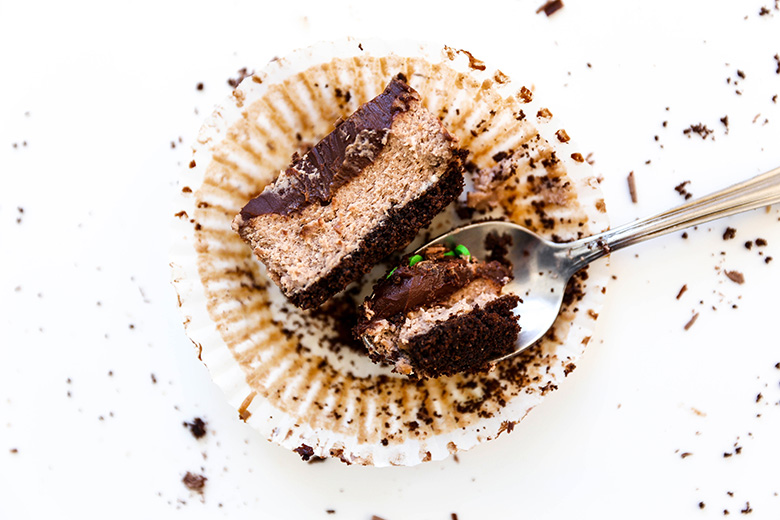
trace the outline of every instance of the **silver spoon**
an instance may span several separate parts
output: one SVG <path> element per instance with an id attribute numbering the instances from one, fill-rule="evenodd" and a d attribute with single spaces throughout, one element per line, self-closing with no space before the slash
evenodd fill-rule
<path id="1" fill-rule="evenodd" d="M 544 239 L 527 229 L 513 223 L 500 221 L 477 223 L 455 229 L 418 248 L 419 252 L 433 245 L 444 244 L 452 247 L 456 244 L 464 244 L 476 258 L 485 258 L 490 254 L 484 247 L 486 237 L 492 233 L 511 235 L 512 245 L 507 256 L 513 265 L 514 280 L 505 286 L 505 291 L 517 294 L 523 301 L 514 311 L 520 315 L 521 330 L 513 352 L 492 361 L 497 362 L 515 355 L 530 347 L 543 337 L 552 326 L 560 311 L 566 285 L 575 273 L 590 263 L 617 250 L 658 236 L 717 219 L 780 202 L 780 166 L 768 172 L 741 183 L 651 217 L 635 221 L 611 230 L 568 243 L 555 243 Z M 371 347 L 369 339 L 364 336 L 363 340 Z"/>

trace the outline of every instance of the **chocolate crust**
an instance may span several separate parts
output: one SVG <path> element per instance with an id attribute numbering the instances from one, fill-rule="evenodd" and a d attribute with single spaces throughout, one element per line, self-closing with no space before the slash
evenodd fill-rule
<path id="1" fill-rule="evenodd" d="M 429 188 L 420 197 L 400 208 L 392 208 L 388 213 L 387 218 L 362 240 L 356 251 L 342 260 L 338 266 L 304 290 L 288 295 L 289 300 L 298 307 L 306 309 L 318 306 L 329 298 L 342 290 L 351 282 L 368 272 L 379 262 L 391 253 L 409 244 L 420 230 L 429 225 L 435 216 L 460 195 L 464 186 L 462 171 L 462 161 L 468 152 L 457 150 L 449 164 L 447 171 Z"/>
<path id="2" fill-rule="evenodd" d="M 478 307 L 468 313 L 454 317 L 438 325 L 428 332 L 412 339 L 402 355 L 407 356 L 418 377 L 434 377 L 447 376 L 466 371 L 479 371 L 487 369 L 489 361 L 512 352 L 520 329 L 513 311 L 520 300 L 517 295 L 505 295 L 489 303 L 483 308 Z"/>

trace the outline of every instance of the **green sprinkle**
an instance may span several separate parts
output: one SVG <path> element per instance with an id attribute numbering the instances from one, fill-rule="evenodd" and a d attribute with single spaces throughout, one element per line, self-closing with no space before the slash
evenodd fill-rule
<path id="1" fill-rule="evenodd" d="M 460 244 L 455 247 L 455 252 L 460 256 L 471 256 L 469 251 L 464 245 Z"/>
<path id="2" fill-rule="evenodd" d="M 409 260 L 409 265 L 410 267 L 413 266 L 420 261 L 424 259 L 423 258 L 421 255 L 413 255 Z"/>
<path id="3" fill-rule="evenodd" d="M 443 254 L 445 255 L 442 256 L 455 256 L 455 252 L 453 251 L 449 251 Z"/>
<path id="4" fill-rule="evenodd" d="M 386 279 L 389 279 L 394 273 L 398 268 L 396 267 L 391 270 L 391 271 L 386 277 Z"/>

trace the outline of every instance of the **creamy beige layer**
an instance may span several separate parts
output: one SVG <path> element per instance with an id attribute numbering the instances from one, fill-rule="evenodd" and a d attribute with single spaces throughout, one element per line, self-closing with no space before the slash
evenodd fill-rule
<path id="1" fill-rule="evenodd" d="M 501 296 L 501 285 L 495 281 L 479 278 L 452 294 L 448 299 L 433 306 L 420 308 L 407 313 L 403 322 L 395 325 L 387 320 L 379 320 L 370 327 L 366 333 L 370 338 L 376 350 L 384 356 L 392 358 L 396 356 L 398 349 L 402 350 L 414 337 L 427 333 L 437 325 L 459 315 L 469 313 L 478 306 L 482 308 L 490 302 Z"/>
<path id="2" fill-rule="evenodd" d="M 404 206 L 418 197 L 441 177 L 446 171 L 455 151 L 454 142 L 436 117 L 415 100 L 408 111 L 395 116 L 386 144 L 373 163 L 366 167 L 360 175 L 336 191 L 329 205 L 310 204 L 298 212 L 288 216 L 269 214 L 253 218 L 242 230 L 242 236 L 250 242 L 257 257 L 267 266 L 270 277 L 288 294 L 304 290 L 333 269 L 348 255 L 356 251 L 366 235 L 379 226 L 386 225 L 386 217 L 391 208 Z M 235 229 L 240 223 L 240 215 L 233 224 Z"/>

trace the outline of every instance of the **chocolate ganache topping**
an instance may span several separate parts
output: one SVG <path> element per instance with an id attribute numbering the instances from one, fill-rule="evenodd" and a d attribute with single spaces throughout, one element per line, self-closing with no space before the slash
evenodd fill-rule
<path id="1" fill-rule="evenodd" d="M 512 277 L 510 268 L 496 261 L 473 263 L 461 258 L 454 258 L 436 261 L 421 261 L 412 266 L 401 266 L 387 279 L 382 281 L 375 286 L 373 296 L 366 303 L 372 314 L 365 326 L 372 322 L 410 311 L 445 300 L 457 291 L 478 278 L 490 279 L 502 285 L 506 284 Z"/>
<path id="2" fill-rule="evenodd" d="M 419 96 L 407 83 L 403 74 L 397 74 L 380 95 L 363 105 L 302 157 L 294 156 L 291 164 L 274 184 L 270 185 L 259 195 L 246 204 L 240 214 L 244 220 L 270 213 L 288 215 L 305 206 L 317 202 L 321 204 L 328 204 L 335 191 L 356 176 L 367 166 L 373 162 L 386 143 L 390 128 L 396 115 L 409 110 L 411 101 L 419 100 Z"/>

